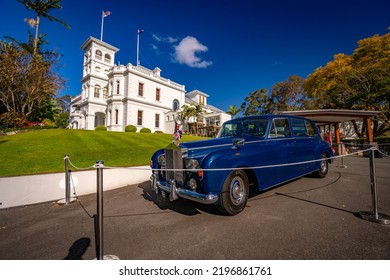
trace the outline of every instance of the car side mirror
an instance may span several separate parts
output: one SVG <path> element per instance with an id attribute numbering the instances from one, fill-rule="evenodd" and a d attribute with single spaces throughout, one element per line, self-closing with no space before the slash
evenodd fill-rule
<path id="1" fill-rule="evenodd" d="M 233 149 L 237 149 L 238 147 L 246 145 L 245 144 L 245 139 L 241 138 L 235 138 L 235 140 L 234 138 L 232 142 L 233 146 Z"/>

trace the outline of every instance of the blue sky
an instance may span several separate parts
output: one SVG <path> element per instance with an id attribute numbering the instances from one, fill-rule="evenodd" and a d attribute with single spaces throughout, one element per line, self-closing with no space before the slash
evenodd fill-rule
<path id="1" fill-rule="evenodd" d="M 325 1 L 303 0 L 288 1 L 278 0 L 263 1 L 257 0 L 138 0 L 62 0 L 63 9 L 51 13 L 71 26 L 70 30 L 57 23 L 42 18 L 39 33 L 46 33 L 50 49 L 55 49 L 63 55 L 61 62 L 63 66 L 59 73 L 67 79 L 67 88 L 59 94 L 80 94 L 81 84 L 83 54 L 80 47 L 90 35 L 100 39 L 101 17 L 103 10 L 112 12 L 104 21 L 104 41 L 120 49 L 116 56 L 116 63 L 124 64 L 131 63 L 136 65 L 136 47 L 137 29 L 143 29 L 144 33 L 140 34 L 140 64 L 151 69 L 158 67 L 162 69 L 162 76 L 185 85 L 188 92 L 197 89 L 210 95 L 209 103 L 226 111 L 230 104 L 240 106 L 248 94 L 260 88 L 270 89 L 275 83 L 287 80 L 290 75 L 298 75 L 304 78 L 317 68 L 332 60 L 334 54 L 340 53 L 351 54 L 356 47 L 358 40 L 378 34 L 384 35 L 390 25 L 390 0 L 329 0 Z M 15 0 L 0 0 L 3 10 L 0 31 L 1 40 L 7 35 L 26 42 L 29 28 L 23 19 L 36 16 Z"/>

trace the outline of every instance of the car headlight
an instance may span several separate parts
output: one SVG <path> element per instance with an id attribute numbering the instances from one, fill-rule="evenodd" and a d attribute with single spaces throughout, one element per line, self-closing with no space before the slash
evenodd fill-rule
<path id="1" fill-rule="evenodd" d="M 165 166 L 165 156 L 166 155 L 162 154 L 157 157 L 157 161 L 160 166 Z"/>
<path id="2" fill-rule="evenodd" d="M 199 169 L 200 167 L 200 166 L 199 162 L 195 159 L 190 158 L 186 158 L 185 161 L 186 170 L 187 169 Z"/>

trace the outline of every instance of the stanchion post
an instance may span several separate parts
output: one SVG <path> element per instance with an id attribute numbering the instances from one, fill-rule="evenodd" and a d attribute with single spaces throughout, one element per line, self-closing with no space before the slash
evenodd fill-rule
<path id="1" fill-rule="evenodd" d="M 67 155 L 65 155 L 65 194 L 66 204 L 69 204 L 70 200 L 70 180 L 69 163 L 69 156 Z"/>
<path id="2" fill-rule="evenodd" d="M 347 168 L 346 164 L 345 166 L 344 163 L 344 152 L 343 143 L 338 143 L 338 155 L 341 156 L 341 165 L 337 167 L 343 168 Z"/>
<path id="3" fill-rule="evenodd" d="M 67 205 L 72 202 L 75 201 L 75 198 L 71 198 L 70 189 L 70 175 L 71 170 L 69 170 L 69 156 L 67 155 L 66 154 L 64 158 L 65 164 L 65 199 L 62 199 L 57 202 L 59 204 L 63 204 Z"/>
<path id="4" fill-rule="evenodd" d="M 97 240 L 96 244 L 97 248 L 96 247 L 97 256 L 96 256 L 98 260 L 102 260 L 103 258 L 103 173 L 104 161 L 101 160 L 97 161 L 95 166 L 97 169 L 97 205 L 96 234 L 96 240 Z"/>
<path id="5" fill-rule="evenodd" d="M 97 170 L 97 213 L 94 217 L 95 230 L 96 260 L 120 260 L 116 255 L 103 255 L 103 246 L 104 248 L 103 241 L 103 178 L 104 160 L 97 160 L 95 166 Z"/>
<path id="6" fill-rule="evenodd" d="M 375 157 L 375 153 L 374 155 L 375 149 L 374 147 L 371 143 L 371 147 L 369 151 L 369 156 L 370 174 L 370 178 L 371 194 L 373 210 L 371 211 L 365 211 L 359 212 L 360 217 L 363 219 L 374 222 L 382 224 L 389 225 L 390 223 L 390 218 L 388 215 L 384 214 L 378 213 L 377 199 L 376 184 L 376 174 Z"/>

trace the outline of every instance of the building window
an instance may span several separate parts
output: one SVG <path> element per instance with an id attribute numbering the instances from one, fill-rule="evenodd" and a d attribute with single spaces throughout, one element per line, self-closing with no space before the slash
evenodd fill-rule
<path id="1" fill-rule="evenodd" d="M 108 98 L 108 91 L 107 87 L 104 87 L 103 90 L 103 98 L 106 99 Z"/>
<path id="2" fill-rule="evenodd" d="M 95 72 L 100 73 L 101 72 L 101 68 L 98 66 L 95 67 Z"/>
<path id="3" fill-rule="evenodd" d="M 159 114 L 155 114 L 155 127 L 158 128 L 160 127 L 160 115 Z"/>
<path id="4" fill-rule="evenodd" d="M 199 96 L 199 103 L 200 105 L 204 105 L 205 103 L 205 97 L 200 95 Z"/>
<path id="5" fill-rule="evenodd" d="M 172 110 L 175 112 L 179 110 L 179 102 L 176 98 L 175 100 L 173 100 Z"/>
<path id="6" fill-rule="evenodd" d="M 118 79 L 116 82 L 116 93 L 119 94 L 120 94 L 120 82 Z"/>
<path id="7" fill-rule="evenodd" d="M 144 84 L 143 83 L 139 83 L 138 95 L 141 96 L 143 96 L 144 86 Z"/>
<path id="8" fill-rule="evenodd" d="M 156 88 L 156 101 L 160 101 L 160 89 L 158 88 Z"/>
<path id="9" fill-rule="evenodd" d="M 99 98 L 100 96 L 100 86 L 96 85 L 95 84 L 94 91 L 94 96 L 95 98 Z"/>
<path id="10" fill-rule="evenodd" d="M 96 50 L 95 54 L 95 58 L 101 60 L 102 58 L 102 52 L 100 50 Z"/>
<path id="11" fill-rule="evenodd" d="M 105 54 L 104 59 L 104 61 L 109 63 L 110 61 L 111 63 L 111 56 L 109 54 Z"/>
<path id="12" fill-rule="evenodd" d="M 115 124 L 118 124 L 119 120 L 119 110 L 117 109 L 115 109 Z"/>
<path id="13" fill-rule="evenodd" d="M 137 125 L 141 126 L 142 124 L 143 115 L 143 111 L 138 111 L 137 116 Z"/>

